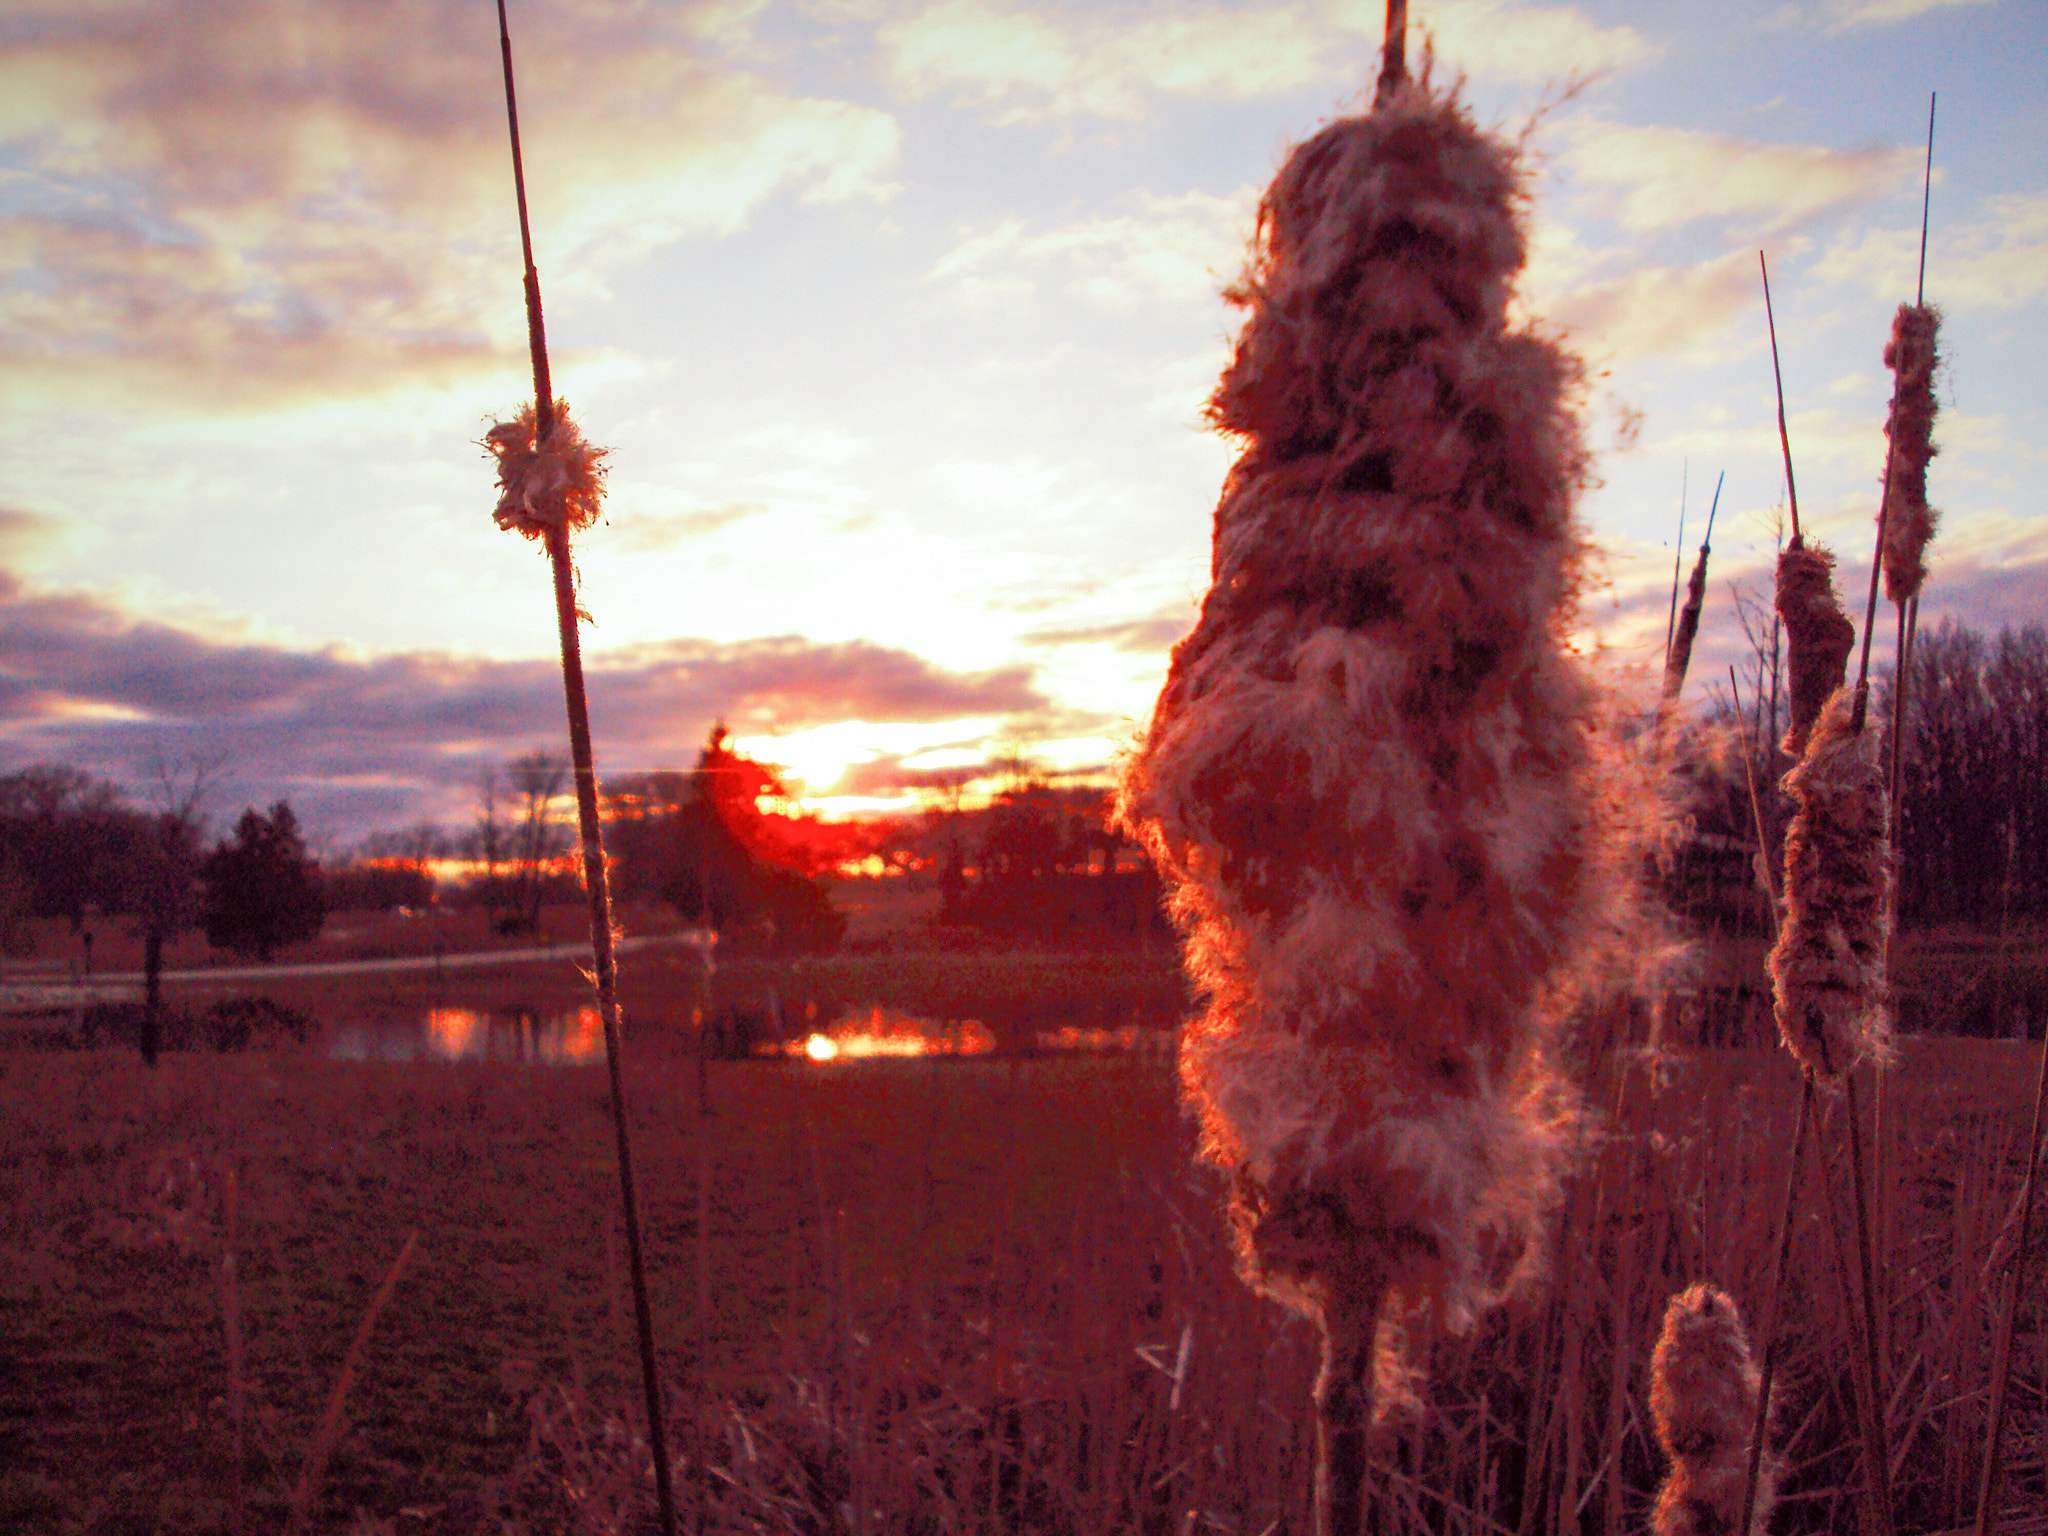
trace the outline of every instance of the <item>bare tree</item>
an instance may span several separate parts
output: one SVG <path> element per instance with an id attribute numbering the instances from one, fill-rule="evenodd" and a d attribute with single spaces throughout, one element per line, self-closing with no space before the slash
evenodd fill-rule
<path id="1" fill-rule="evenodd" d="M 200 898 L 199 877 L 204 827 L 203 803 L 222 778 L 223 756 L 217 755 L 174 761 L 159 749 L 145 761 L 144 772 L 148 805 L 132 866 L 127 904 L 144 938 L 145 993 L 140 1045 L 145 1063 L 155 1067 L 160 1048 L 161 980 L 165 943 L 197 919 Z"/>
<path id="2" fill-rule="evenodd" d="M 567 783 L 568 765 L 562 758 L 538 749 L 512 761 L 507 770 L 512 789 L 518 798 L 512 840 L 513 890 L 509 926 L 527 932 L 537 931 L 546 873 L 570 847 L 567 829 L 553 814 Z"/>
<path id="3" fill-rule="evenodd" d="M 485 769 L 477 784 L 478 801 L 472 829 L 466 841 L 475 861 L 483 866 L 482 891 L 487 909 L 495 915 L 501 906 L 502 889 L 500 872 L 505 860 L 509 840 L 502 812 L 503 788 L 497 767 Z"/>

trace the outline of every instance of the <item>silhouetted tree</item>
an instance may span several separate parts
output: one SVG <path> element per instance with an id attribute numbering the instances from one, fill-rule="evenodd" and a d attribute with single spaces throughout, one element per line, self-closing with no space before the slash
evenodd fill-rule
<path id="1" fill-rule="evenodd" d="M 118 905 L 124 866 L 132 854 L 138 820 L 116 786 L 70 766 L 39 764 L 0 777 L 0 864 L 13 868 L 17 899 L 34 916 L 64 918 L 76 932 L 82 927 L 89 907 L 111 910 Z"/>
<path id="2" fill-rule="evenodd" d="M 687 920 L 713 927 L 723 935 L 756 938 L 777 949 L 829 950 L 843 935 L 844 919 L 831 902 L 826 876 L 865 854 L 875 839 L 865 830 L 788 810 L 789 790 L 775 769 L 733 749 L 725 726 L 716 725 L 690 774 L 654 773 L 616 780 L 607 787 L 608 847 L 614 851 L 619 892 L 666 902 Z M 770 809 L 762 801 L 782 801 L 784 808 Z"/>
<path id="3" fill-rule="evenodd" d="M 125 886 L 121 906 L 136 922 L 144 938 L 145 1001 L 139 1041 L 146 1064 L 155 1065 L 160 1042 L 163 952 L 167 941 L 192 924 L 198 913 L 203 826 L 202 805 L 222 765 L 219 757 L 202 757 L 178 764 L 159 752 L 148 765 L 154 809 L 137 818 L 124 869 Z"/>
<path id="4" fill-rule="evenodd" d="M 315 937 L 322 926 L 325 910 L 318 882 L 318 866 L 309 856 L 288 802 L 278 801 L 267 816 L 251 808 L 244 812 L 231 839 L 218 845 L 201 868 L 204 893 L 202 924 L 210 944 L 267 961 L 278 948 Z"/>
<path id="5" fill-rule="evenodd" d="M 569 829 L 554 818 L 554 808 L 568 780 L 567 761 L 544 751 L 533 751 L 511 762 L 507 771 L 510 784 L 518 799 L 511 837 L 510 912 L 497 923 L 501 931 L 533 933 L 539 929 L 539 914 L 550 869 L 569 848 Z"/>
<path id="6" fill-rule="evenodd" d="M 1915 639 L 1900 782 L 1901 912 L 1915 921 L 1996 924 L 2005 916 L 2048 912 L 2048 727 L 2048 630 L 2037 624 L 2005 629 L 1992 640 L 1946 619 Z M 1890 719 L 1890 680 L 1886 678 L 1876 706 Z"/>

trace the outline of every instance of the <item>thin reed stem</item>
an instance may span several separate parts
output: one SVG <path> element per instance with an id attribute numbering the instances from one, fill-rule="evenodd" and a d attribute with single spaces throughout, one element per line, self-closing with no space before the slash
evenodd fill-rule
<path id="1" fill-rule="evenodd" d="M 1762 1327 L 1760 1384 L 1745 1473 L 1744 1493 L 1737 1531 L 1744 1536 L 1751 1530 L 1777 1357 L 1777 1330 L 1784 1283 L 1788 1265 L 1803 1152 L 1807 1136 L 1815 1090 L 1812 1075 L 1805 1073 L 1792 1143 L 1792 1153 L 1779 1219 L 1779 1238 Z"/>
<path id="2" fill-rule="evenodd" d="M 1890 1513 L 1888 1467 L 1875 1416 L 1875 1382 L 1870 1378 L 1868 1353 L 1852 1347 L 1850 1354 L 1852 1388 L 1863 1446 L 1867 1497 L 1860 1504 L 1862 1524 L 1877 1536 L 1890 1536 L 1895 1529 Z M 1867 1322 L 1860 1315 L 1857 1287 L 1851 1275 L 1850 1240 L 1842 1231 L 1838 1198 L 1829 1162 L 1815 1125 L 1816 1157 L 1823 1183 L 1823 1198 L 1836 1280 L 1843 1310 L 1853 1329 L 1867 1336 Z M 1830 1077 L 1836 1076 L 1830 1064 L 1823 1064 Z"/>
<path id="3" fill-rule="evenodd" d="M 1992 1395 L 1983 1466 L 1979 1486 L 1975 1536 L 1989 1536 L 2001 1470 L 2001 1455 L 2009 1386 L 2011 1350 L 2019 1298 L 2026 1293 L 2025 1281 L 2032 1244 L 2033 1217 L 2042 1156 L 2044 1116 L 2048 1116 L 2048 1029 L 2044 1029 L 2029 1136 L 2018 1243 L 2002 1303 L 1991 1376 Z"/>
<path id="4" fill-rule="evenodd" d="M 1732 664 L 1728 668 L 1732 698 L 1742 739 L 1741 744 L 1749 799 L 1758 849 L 1758 858 L 1754 867 L 1760 884 L 1770 903 L 1774 928 L 1782 925 L 1783 916 L 1780 897 L 1771 874 L 1772 868 L 1748 731 L 1741 723 L 1742 719 L 1739 691 L 1735 670 Z"/>
<path id="5" fill-rule="evenodd" d="M 1690 461 L 1682 461 L 1681 507 L 1674 550 L 1674 564 L 1667 623 L 1665 666 L 1669 667 L 1672 641 L 1675 636 L 1678 596 L 1681 580 L 1687 485 Z"/>
<path id="6" fill-rule="evenodd" d="M 224 1172 L 224 1240 L 221 1264 L 223 1315 L 228 1371 L 231 1450 L 230 1489 L 232 1529 L 236 1536 L 242 1536 L 247 1524 L 245 1477 L 246 1405 L 244 1336 L 241 1313 L 237 1260 L 239 1201 L 237 1171 L 231 1162 Z"/>
<path id="7" fill-rule="evenodd" d="M 611 1111 L 634 1301 L 636 1329 L 659 1514 L 665 1536 L 677 1536 L 678 1524 L 663 1418 L 621 1071 L 621 1029 L 614 939 L 597 802 L 597 787 L 580 646 L 579 615 L 566 523 L 548 527 L 545 540 L 552 576 L 597 992 L 605 1042 Z M 539 284 L 534 264 L 517 117 L 515 80 L 504 0 L 498 0 L 501 53 L 524 265 L 523 275 L 535 396 L 535 446 L 547 443 L 555 422 Z"/>
<path id="8" fill-rule="evenodd" d="M 411 1231 L 361 1319 L 329 1395 L 291 1501 L 285 1536 L 303 1536 L 311 1516 L 312 1506 L 328 1462 L 339 1439 L 345 1403 L 372 1332 L 416 1246 L 417 1230 Z"/>
<path id="9" fill-rule="evenodd" d="M 1855 689 L 1851 728 L 1858 733 L 1863 729 L 1867 712 L 1868 674 L 1875 620 L 1879 580 L 1883 565 L 1884 542 L 1890 508 L 1892 481 L 1896 452 L 1896 438 L 1888 434 L 1888 440 L 1875 542 L 1869 579 L 1858 672 Z M 1897 397 L 1895 393 L 1893 410 L 1896 415 Z"/>
<path id="10" fill-rule="evenodd" d="M 1916 284 L 1916 306 L 1924 304 L 1926 262 L 1931 194 L 1931 171 L 1937 92 L 1930 92 L 1930 101 L 1923 185 L 1923 214 L 1920 240 L 1918 274 Z"/>
<path id="11" fill-rule="evenodd" d="M 1777 406 L 1777 421 L 1786 480 L 1794 543 L 1804 545 L 1799 518 L 1792 458 L 1790 450 L 1778 349 L 1765 254 L 1759 249 L 1759 259 L 1769 332 Z"/>
<path id="12" fill-rule="evenodd" d="M 1880 1315 L 1875 1276 L 1873 1231 L 1870 1219 L 1857 1091 L 1854 1073 L 1844 1073 L 1845 1104 L 1863 1301 L 1863 1343 L 1871 1401 L 1871 1446 L 1879 1505 L 1887 1532 L 1892 1529 L 1891 1500 L 1883 1339 L 1885 1331 Z M 1883 1068 L 1874 1066 L 1873 1071 L 1882 1076 Z"/>

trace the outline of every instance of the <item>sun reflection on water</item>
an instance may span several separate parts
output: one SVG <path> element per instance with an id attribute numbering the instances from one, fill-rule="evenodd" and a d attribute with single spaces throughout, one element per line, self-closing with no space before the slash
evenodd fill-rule
<path id="1" fill-rule="evenodd" d="M 987 1026 L 978 1020 L 940 1021 L 878 1007 L 848 1014 L 824 1030 L 767 1048 L 767 1053 L 822 1063 L 844 1060 L 986 1055 L 994 1051 L 997 1041 Z"/>

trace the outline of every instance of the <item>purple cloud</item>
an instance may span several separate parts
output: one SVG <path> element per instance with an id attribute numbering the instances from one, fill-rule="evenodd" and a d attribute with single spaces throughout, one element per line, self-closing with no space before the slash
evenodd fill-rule
<path id="1" fill-rule="evenodd" d="M 232 780 L 222 798 L 256 802 L 287 795 L 314 828 L 348 837 L 395 820 L 459 813 L 483 768 L 539 744 L 559 749 L 564 724 L 559 670 L 552 660 L 503 661 L 427 651 L 375 656 L 224 641 L 128 613 L 98 595 L 39 592 L 0 572 L 0 762 L 64 761 L 126 783 L 151 756 L 222 761 Z M 1050 706 L 1026 666 L 957 673 L 907 651 L 865 641 L 818 643 L 794 635 L 726 642 L 686 639 L 589 655 L 589 683 L 601 773 L 688 764 L 715 718 L 745 733 L 798 729 L 845 719 L 914 721 L 1042 715 Z"/>

